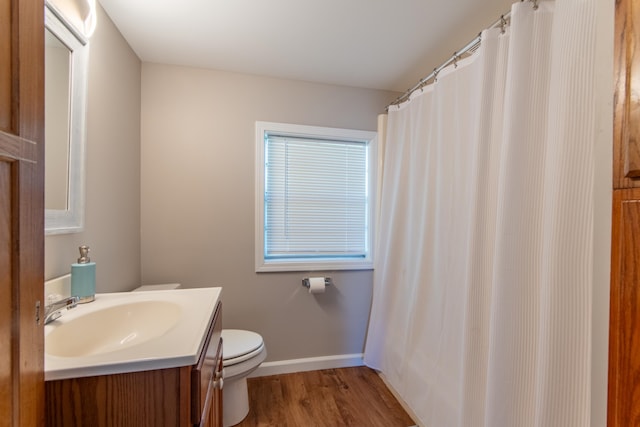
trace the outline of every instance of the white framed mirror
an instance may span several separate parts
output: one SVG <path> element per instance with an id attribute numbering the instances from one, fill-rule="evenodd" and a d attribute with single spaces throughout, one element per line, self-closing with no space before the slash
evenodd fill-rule
<path id="1" fill-rule="evenodd" d="M 68 22 L 57 8 L 47 1 L 45 5 L 45 234 L 72 233 L 82 231 L 84 224 L 85 117 L 88 64 L 88 40 Z"/>

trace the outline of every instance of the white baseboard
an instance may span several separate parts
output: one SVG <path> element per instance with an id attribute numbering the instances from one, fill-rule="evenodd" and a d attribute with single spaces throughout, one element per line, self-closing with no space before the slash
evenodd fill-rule
<path id="1" fill-rule="evenodd" d="M 260 367 L 248 377 L 258 377 L 299 372 L 318 370 L 360 366 L 364 366 L 363 359 L 363 354 L 347 354 L 345 355 L 340 355 L 317 357 L 276 361 L 262 363 Z"/>

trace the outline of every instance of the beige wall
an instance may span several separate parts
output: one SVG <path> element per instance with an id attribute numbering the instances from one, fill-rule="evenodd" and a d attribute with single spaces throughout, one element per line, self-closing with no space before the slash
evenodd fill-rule
<path id="1" fill-rule="evenodd" d="M 255 330 L 262 334 L 267 344 L 270 361 L 298 358 L 361 353 L 363 349 L 371 298 L 372 272 L 330 272 L 336 285 L 324 294 L 310 296 L 300 282 L 309 273 L 254 273 L 255 121 L 269 121 L 368 130 L 376 130 L 377 116 L 397 93 L 305 83 L 208 70 L 144 63 L 142 71 L 142 275 L 144 284 L 178 281 L 188 287 L 223 286 L 223 327 Z"/>
<path id="2" fill-rule="evenodd" d="M 112 292 L 130 289 L 140 282 L 140 79 L 141 63 L 98 3 L 98 24 L 90 43 L 86 129 L 86 196 L 85 227 L 83 232 L 63 235 L 53 235 L 45 237 L 45 280 L 69 273 L 71 263 L 76 262 L 79 244 L 88 244 L 91 248 L 91 259 L 97 263 L 97 292 Z"/>

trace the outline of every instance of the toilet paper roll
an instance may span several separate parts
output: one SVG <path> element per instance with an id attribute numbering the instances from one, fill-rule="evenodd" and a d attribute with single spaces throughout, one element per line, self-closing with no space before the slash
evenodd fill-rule
<path id="1" fill-rule="evenodd" d="M 325 291 L 325 278 L 323 277 L 310 277 L 309 280 L 309 293 L 314 294 L 320 293 L 324 293 Z"/>

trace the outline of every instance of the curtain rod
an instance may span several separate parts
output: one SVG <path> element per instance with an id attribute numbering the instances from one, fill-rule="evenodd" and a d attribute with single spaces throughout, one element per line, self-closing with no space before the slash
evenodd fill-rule
<path id="1" fill-rule="evenodd" d="M 384 110 L 388 112 L 390 106 L 397 105 L 408 99 L 413 92 L 425 86 L 428 81 L 432 79 L 436 80 L 439 72 L 450 64 L 455 63 L 465 54 L 475 52 L 479 47 L 481 43 L 481 32 L 477 36 L 461 49 L 457 51 L 447 60 L 442 64 L 434 69 L 429 75 L 419 80 L 417 84 L 390 103 Z M 503 33 L 505 28 L 509 23 L 511 13 L 510 11 L 500 16 L 500 18 L 490 25 L 487 29 L 501 27 Z M 538 0 L 532 0 L 535 8 L 537 9 Z"/>

